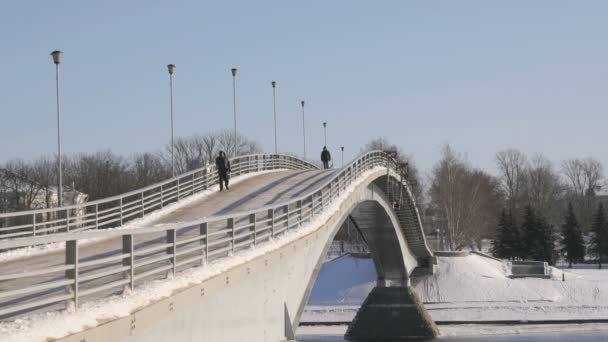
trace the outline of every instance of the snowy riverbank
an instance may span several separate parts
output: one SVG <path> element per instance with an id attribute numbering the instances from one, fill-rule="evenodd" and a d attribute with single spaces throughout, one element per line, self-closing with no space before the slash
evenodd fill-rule
<path id="1" fill-rule="evenodd" d="M 435 274 L 414 279 L 412 283 L 435 321 L 443 322 L 484 321 L 536 321 L 559 320 L 596 320 L 608 319 L 608 270 L 601 270 L 585 268 L 564 271 L 566 281 L 562 281 L 562 270 L 551 267 L 551 279 L 530 278 L 514 279 L 509 278 L 509 268 L 502 262 L 477 255 L 470 255 L 462 257 L 439 257 Z M 346 256 L 324 264 L 301 322 L 350 321 L 369 292 L 375 285 L 375 273 L 372 259 L 360 259 Z"/>

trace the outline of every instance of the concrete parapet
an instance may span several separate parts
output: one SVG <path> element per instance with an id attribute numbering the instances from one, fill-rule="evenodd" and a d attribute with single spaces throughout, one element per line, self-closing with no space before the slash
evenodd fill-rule
<path id="1" fill-rule="evenodd" d="M 375 287 L 370 293 L 362 305 L 357 314 L 349 326 L 345 336 L 347 340 L 358 341 L 402 340 L 416 338 L 433 338 L 439 336 L 439 330 L 430 316 L 413 288 L 408 286 L 406 287 Z"/>

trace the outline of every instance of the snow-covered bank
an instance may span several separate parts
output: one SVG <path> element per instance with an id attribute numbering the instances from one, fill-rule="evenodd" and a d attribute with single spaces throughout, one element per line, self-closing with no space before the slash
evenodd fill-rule
<path id="1" fill-rule="evenodd" d="M 439 257 L 435 274 L 413 279 L 412 283 L 435 321 L 495 321 L 576 320 L 608 319 L 608 270 L 586 269 L 573 269 L 564 271 L 566 281 L 562 281 L 562 271 L 551 267 L 552 279 L 529 278 L 513 279 L 509 278 L 510 271 L 504 262 L 472 254 L 464 257 Z M 372 259 L 356 259 L 347 256 L 324 264 L 302 319 L 303 322 L 350 321 L 369 292 L 375 285 L 375 273 Z"/>
<path id="2" fill-rule="evenodd" d="M 177 209 L 184 207 L 191 204 L 196 201 L 204 199 L 219 190 L 219 184 L 211 186 L 207 189 L 190 196 L 183 198 L 178 201 L 165 206 L 165 207 L 147 214 L 144 217 L 135 219 L 121 226 L 106 229 L 104 230 L 123 229 L 128 229 L 149 224 L 171 213 Z M 5 251 L 0 253 L 0 262 L 4 262 L 61 250 L 65 249 L 65 243 L 50 243 L 47 244 L 32 246 Z M 234 177 L 231 181 L 231 185 L 235 185 L 247 179 L 261 175 L 286 170 L 279 169 L 251 173 Z M 78 242 L 82 245 L 97 242 L 104 239 L 85 239 Z"/>
<path id="3" fill-rule="evenodd" d="M 198 284 L 229 269 L 246 263 L 269 252 L 274 251 L 319 229 L 329 218 L 340 210 L 340 204 L 363 182 L 374 173 L 385 169 L 381 167 L 377 167 L 364 173 L 332 202 L 322 213 L 306 224 L 299 228 L 288 231 L 276 239 L 263 243 L 244 251 L 236 253 L 233 257 L 223 258 L 202 267 L 195 267 L 179 273 L 172 279 L 149 281 L 137 286 L 131 292 L 121 296 L 119 295 L 85 303 L 80 306 L 77 312 L 61 311 L 30 315 L 18 319 L 13 322 L 0 323 L 0 340 L 7 342 L 25 341 L 32 342 L 56 339 L 81 330 L 94 327 L 103 322 L 126 316 L 133 312 L 159 300 L 166 298 L 193 285 Z"/>
<path id="4" fill-rule="evenodd" d="M 562 271 L 551 267 L 551 279 L 528 278 L 512 279 L 508 277 L 509 271 L 504 263 L 476 255 L 470 255 L 465 257 L 445 258 L 438 258 L 439 263 L 435 274 L 417 279 L 414 285 L 434 320 L 439 321 L 454 321 L 529 320 L 608 319 L 608 270 L 570 270 L 564 271 L 566 281 L 562 281 Z"/>

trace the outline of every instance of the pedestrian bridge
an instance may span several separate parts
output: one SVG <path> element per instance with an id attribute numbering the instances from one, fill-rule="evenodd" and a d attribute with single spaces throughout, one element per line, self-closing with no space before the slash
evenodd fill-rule
<path id="1" fill-rule="evenodd" d="M 362 155 L 341 169 L 321 170 L 307 162 L 285 155 L 253 155 L 234 158 L 231 191 L 217 193 L 217 176 L 213 167 L 195 170 L 149 187 L 111 198 L 63 208 L 0 214 L 0 259 L 0 340 L 44 341 L 54 339 L 65 341 L 281 341 L 293 339 L 303 310 L 325 255 L 336 233 L 347 219 L 356 226 L 370 248 L 378 275 L 377 287 L 349 329 L 349 337 L 360 337 L 365 324 L 375 324 L 368 317 L 384 317 L 384 332 L 405 324 L 394 319 L 414 305 L 417 322 L 412 321 L 410 313 L 404 313 L 418 337 L 433 329 L 433 323 L 426 320 L 409 288 L 409 276 L 414 269 L 433 272 L 433 256 L 425 241 L 418 211 L 403 169 L 388 153 L 375 151 Z M 399 308 L 390 312 L 377 302 L 378 298 L 391 297 L 391 304 L 401 301 L 394 296 L 407 297 Z M 404 336 L 400 327 L 390 336 Z"/>

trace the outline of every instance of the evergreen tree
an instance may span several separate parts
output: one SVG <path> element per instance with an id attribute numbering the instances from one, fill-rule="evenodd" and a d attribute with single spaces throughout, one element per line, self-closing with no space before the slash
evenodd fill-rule
<path id="1" fill-rule="evenodd" d="M 513 259 L 519 255 L 519 238 L 518 229 L 515 224 L 513 216 L 511 211 L 503 208 L 499 222 L 496 231 L 496 238 L 493 245 L 493 252 L 496 257 L 508 259 Z"/>
<path id="2" fill-rule="evenodd" d="M 608 255 L 608 220 L 607 220 L 603 205 L 604 204 L 600 203 L 596 212 L 594 216 L 592 225 L 591 229 L 592 233 L 592 237 L 589 248 L 589 251 L 593 254 L 598 257 L 598 268 L 602 269 L 602 257 Z"/>
<path id="3" fill-rule="evenodd" d="M 506 208 L 502 208 L 501 215 L 496 230 L 496 234 L 495 239 L 493 243 L 493 255 L 499 258 L 511 258 L 507 251 L 506 240 L 507 219 Z"/>
<path id="4" fill-rule="evenodd" d="M 555 237 L 554 226 L 548 223 L 547 219 L 541 214 L 537 214 L 537 224 L 539 228 L 543 234 L 543 239 L 542 243 L 543 247 L 543 256 L 539 260 L 547 261 L 551 265 L 555 265 Z"/>
<path id="5" fill-rule="evenodd" d="M 546 233 L 545 228 L 539 220 L 538 216 L 534 208 L 528 205 L 525 209 L 524 220 L 522 224 L 523 244 L 522 256 L 535 260 L 546 260 L 545 256 L 546 252 Z"/>
<path id="6" fill-rule="evenodd" d="M 585 246 L 581 229 L 573 209 L 572 203 L 569 203 L 567 212 L 565 218 L 565 222 L 562 226 L 562 236 L 561 243 L 562 245 L 561 252 L 565 254 L 566 259 L 569 263 L 569 268 L 571 268 L 573 263 L 584 261 L 585 251 Z"/>

